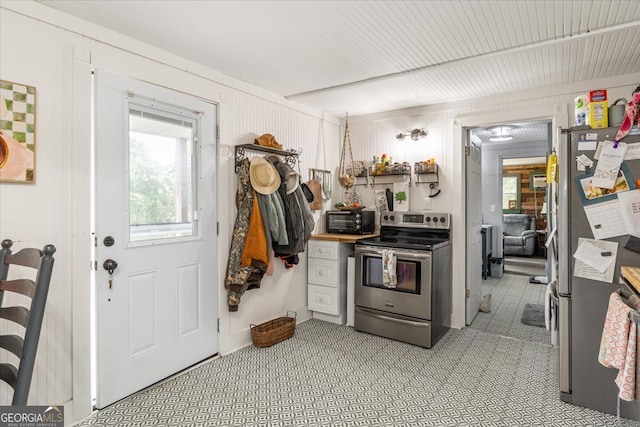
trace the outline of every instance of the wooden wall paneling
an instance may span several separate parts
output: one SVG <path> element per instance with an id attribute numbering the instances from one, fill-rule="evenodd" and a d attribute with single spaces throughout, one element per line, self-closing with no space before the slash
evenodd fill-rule
<path id="1" fill-rule="evenodd" d="M 536 218 L 537 224 L 536 229 L 545 229 L 547 224 L 545 216 L 540 214 L 545 197 L 546 191 L 541 189 L 531 189 L 531 173 L 537 171 L 546 170 L 546 164 L 533 164 L 531 165 L 521 165 L 507 166 L 503 167 L 503 174 L 519 174 L 521 178 L 521 213 L 526 214 L 533 218 Z"/>

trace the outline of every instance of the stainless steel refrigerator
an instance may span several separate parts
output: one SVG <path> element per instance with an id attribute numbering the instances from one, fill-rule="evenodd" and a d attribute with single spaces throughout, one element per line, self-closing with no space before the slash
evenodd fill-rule
<path id="1" fill-rule="evenodd" d="M 578 248 L 578 238 L 595 239 L 595 229 L 591 227 L 584 207 L 615 200 L 617 194 L 609 195 L 587 192 L 578 184 L 593 171 L 598 163 L 594 158 L 596 144 L 587 139 L 588 134 L 596 134 L 596 141 L 613 141 L 618 128 L 592 129 L 581 127 L 563 131 L 558 150 L 558 184 L 556 200 L 557 210 L 557 232 L 558 256 L 557 260 L 558 320 L 560 396 L 563 401 L 615 415 L 618 390 L 614 380 L 619 370 L 603 367 L 597 360 L 608 303 L 610 295 L 619 288 L 620 265 L 640 266 L 640 253 L 624 248 L 627 235 L 600 239 L 599 241 L 619 242 L 612 283 L 576 276 L 576 262 L 573 256 Z M 640 179 L 640 160 L 624 160 L 622 173 L 629 182 L 630 191 L 636 191 L 636 180 Z M 621 402 L 621 417 L 640 420 L 640 402 Z M 584 155 L 593 161 L 593 167 L 578 171 L 577 157 Z M 629 143 L 640 142 L 640 135 L 629 134 L 621 142 Z M 589 214 L 593 224 L 595 215 L 590 209 Z"/>

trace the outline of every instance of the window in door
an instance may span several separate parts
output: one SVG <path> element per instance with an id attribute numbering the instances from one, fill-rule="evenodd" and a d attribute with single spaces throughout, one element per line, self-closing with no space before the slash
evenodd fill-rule
<path id="1" fill-rule="evenodd" d="M 520 175 L 518 174 L 507 174 L 503 175 L 502 190 L 502 205 L 503 213 L 520 213 L 521 208 L 520 203 L 521 190 Z"/>
<path id="2" fill-rule="evenodd" d="M 160 240 L 188 238 L 198 234 L 194 213 L 196 209 L 196 173 L 195 148 L 198 122 L 196 118 L 188 117 L 142 105 L 129 104 L 129 239 L 131 243 L 151 242 Z"/>

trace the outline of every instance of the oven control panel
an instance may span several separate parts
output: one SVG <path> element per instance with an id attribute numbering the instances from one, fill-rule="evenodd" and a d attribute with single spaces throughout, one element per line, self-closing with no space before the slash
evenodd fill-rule
<path id="1" fill-rule="evenodd" d="M 434 213 L 430 212 L 426 213 L 416 212 L 406 212 L 390 211 L 381 213 L 380 224 L 382 226 L 393 226 L 408 227 L 425 228 L 450 230 L 451 214 L 447 213 Z"/>

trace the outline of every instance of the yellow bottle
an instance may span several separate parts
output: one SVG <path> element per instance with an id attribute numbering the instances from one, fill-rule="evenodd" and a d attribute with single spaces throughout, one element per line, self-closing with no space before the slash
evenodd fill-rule
<path id="1" fill-rule="evenodd" d="M 552 152 L 549 156 L 547 166 L 547 183 L 553 183 L 557 182 L 558 176 L 558 162 L 556 153 Z"/>

